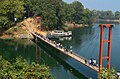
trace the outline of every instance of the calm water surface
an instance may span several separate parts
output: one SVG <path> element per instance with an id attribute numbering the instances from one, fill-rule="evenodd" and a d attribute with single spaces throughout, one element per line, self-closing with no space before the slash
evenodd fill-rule
<path id="1" fill-rule="evenodd" d="M 83 65 L 71 58 L 59 53 L 59 52 L 55 50 L 49 46 L 43 44 L 38 46 L 37 53 L 36 52 L 36 43 L 30 40 L 0 40 L 0 55 L 4 56 L 2 57 L 8 60 L 12 59 L 18 56 L 22 56 L 24 58 L 30 63 L 33 61 L 37 62 L 40 64 L 45 64 L 49 66 L 50 67 L 50 71 L 56 78 L 57 79 L 87 79 L 86 77 L 90 78 L 91 77 L 94 79 L 98 78 L 97 77 L 97 73 L 94 71 Z M 64 47 L 65 47 L 69 49 L 71 45 L 72 47 L 73 52 L 77 53 L 77 54 L 87 58 L 87 59 L 94 58 L 98 61 L 99 55 L 99 33 L 100 31 L 98 25 L 96 25 L 92 27 L 77 28 L 72 30 L 73 34 L 71 39 L 70 37 L 70 40 L 55 40 L 58 42 L 62 43 Z M 111 66 L 113 66 L 117 69 L 115 70 L 120 70 L 120 63 L 119 65 L 120 55 L 120 25 L 118 24 L 113 27 L 112 42 L 111 62 Z M 106 55 L 107 49 L 107 44 L 104 44 L 103 56 L 104 55 Z M 107 38 L 107 34 L 108 34 L 107 30 L 109 29 L 105 28 L 105 39 Z M 106 62 L 107 61 L 103 62 L 105 67 Z"/>

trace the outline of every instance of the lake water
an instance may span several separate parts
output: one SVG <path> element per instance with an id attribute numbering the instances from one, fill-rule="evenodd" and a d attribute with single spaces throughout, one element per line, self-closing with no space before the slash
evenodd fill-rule
<path id="1" fill-rule="evenodd" d="M 39 44 L 39 46 L 37 46 L 37 53 L 36 50 L 36 43 L 31 40 L 0 40 L 0 55 L 4 56 L 2 57 L 8 60 L 13 59 L 18 56 L 22 56 L 24 58 L 29 62 L 27 63 L 31 63 L 32 61 L 37 62 L 40 64 L 45 64 L 50 67 L 50 71 L 56 78 L 57 79 L 87 79 L 86 77 L 90 78 L 91 77 L 94 79 L 98 78 L 97 77 L 97 73 L 94 71 L 83 65 L 71 58 L 60 53 L 49 46 L 43 44 Z M 73 33 L 71 38 L 67 38 L 67 40 L 62 40 L 64 39 L 59 40 L 55 40 L 59 43 L 59 42 L 63 44 L 63 46 L 69 49 L 71 45 L 72 47 L 73 52 L 74 52 L 88 59 L 95 58 L 97 61 L 98 63 L 99 57 L 99 45 L 100 29 L 96 23 L 93 27 L 76 28 L 71 30 L 72 32 Z M 114 67 L 115 67 L 115 69 L 119 71 L 120 69 L 120 63 L 119 65 L 120 55 L 120 26 L 119 24 L 115 24 L 113 28 L 112 41 L 111 62 L 111 66 Z M 107 53 L 107 42 L 104 46 L 103 55 L 106 55 Z M 109 29 L 105 28 L 105 39 L 107 38 L 107 34 L 108 34 L 107 30 Z M 105 67 L 106 61 L 103 62 L 103 63 Z"/>

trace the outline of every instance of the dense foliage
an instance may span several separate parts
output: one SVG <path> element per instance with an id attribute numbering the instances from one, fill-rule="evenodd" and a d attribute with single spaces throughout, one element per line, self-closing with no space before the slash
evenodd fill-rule
<path id="1" fill-rule="evenodd" d="M 93 17 L 96 19 L 105 19 L 118 20 L 120 19 L 120 12 L 118 11 L 117 10 L 114 14 L 111 10 L 105 11 L 94 10 L 92 11 L 93 13 Z"/>
<path id="2" fill-rule="evenodd" d="M 28 64 L 26 60 L 21 57 L 16 58 L 15 62 L 12 63 L 4 59 L 0 56 L 0 79 L 52 79 L 54 78 L 50 75 L 48 67 L 44 66 L 46 65 L 41 65 L 33 63 L 32 64 Z"/>
<path id="3" fill-rule="evenodd" d="M 120 20 L 120 12 L 118 11 L 116 11 L 115 14 L 115 19 Z"/>
<path id="4" fill-rule="evenodd" d="M 68 22 L 80 24 L 92 24 L 92 23 L 94 20 L 89 19 L 93 17 L 91 17 L 92 13 L 90 10 L 89 10 L 84 9 L 84 6 L 78 1 L 76 1 L 70 4 L 68 4 L 65 2 L 61 0 L 29 0 L 30 3 L 31 1 L 31 12 L 30 10 L 31 14 L 33 14 L 35 16 L 41 16 L 42 18 L 42 24 L 43 28 L 53 29 L 56 28 L 62 28 L 64 26 L 65 22 Z"/>
<path id="5" fill-rule="evenodd" d="M 42 17 L 42 24 L 43 28 L 48 29 L 62 28 L 66 22 L 81 24 L 91 24 L 93 23 L 95 19 L 106 19 L 119 20 L 120 18 L 120 12 L 118 11 L 117 11 L 114 13 L 111 11 L 110 10 L 106 11 L 102 11 L 94 10 L 90 11 L 88 8 L 84 9 L 84 7 L 81 2 L 77 1 L 73 1 L 75 2 L 69 4 L 65 2 L 62 0 L 1 0 L 0 3 L 0 28 L 5 27 L 11 26 L 11 25 L 15 24 L 15 18 L 19 21 L 23 20 L 23 18 L 33 17 L 34 16 L 38 16 Z"/>
<path id="6" fill-rule="evenodd" d="M 10 25 L 14 24 L 14 20 L 15 22 L 14 18 L 20 18 L 24 12 L 24 8 L 23 4 L 24 6 L 24 1 L 22 0 L 1 0 L 0 3 L 0 27 L 12 26 Z"/>
<path id="7" fill-rule="evenodd" d="M 0 27 L 2 27 L 9 26 L 9 24 L 12 25 L 10 24 L 14 23 L 16 17 L 18 21 L 19 20 L 24 17 L 29 17 L 38 16 L 42 17 L 42 24 L 43 28 L 48 29 L 46 28 L 50 29 L 61 28 L 64 26 L 65 22 L 68 22 L 80 24 L 90 24 L 94 21 L 92 19 L 91 21 L 92 12 L 88 9 L 84 9 L 84 6 L 78 1 L 76 1 L 70 4 L 67 3 L 62 0 L 1 0 L 0 3 Z"/>
<path id="8" fill-rule="evenodd" d="M 118 77 L 114 68 L 113 68 L 110 70 L 106 69 L 108 68 L 103 68 L 101 74 L 99 74 L 98 79 L 118 79 Z"/>

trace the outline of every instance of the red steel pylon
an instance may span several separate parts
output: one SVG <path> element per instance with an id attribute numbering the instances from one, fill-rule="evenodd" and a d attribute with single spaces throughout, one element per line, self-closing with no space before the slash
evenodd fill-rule
<path id="1" fill-rule="evenodd" d="M 111 42 L 112 38 L 112 26 L 114 25 L 110 24 L 101 24 L 100 27 L 100 46 L 99 59 L 99 73 L 100 73 L 103 66 L 102 63 L 103 59 L 107 59 L 107 68 L 110 69 L 110 60 L 111 56 L 110 58 L 111 50 L 111 46 L 112 42 L 111 44 L 112 40 Z M 108 44 L 108 51 L 107 56 L 103 57 L 102 55 L 103 49 L 103 45 L 106 41 Z M 104 30 L 105 26 L 107 28 L 109 28 L 108 40 L 104 40 Z"/>

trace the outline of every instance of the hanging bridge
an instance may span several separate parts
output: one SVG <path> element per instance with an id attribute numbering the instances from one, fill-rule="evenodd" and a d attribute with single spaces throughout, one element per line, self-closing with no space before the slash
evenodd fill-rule
<path id="1" fill-rule="evenodd" d="M 70 57 L 84 65 L 90 68 L 95 71 L 100 73 L 101 71 L 102 66 L 103 68 L 103 63 L 102 65 L 103 60 L 107 60 L 108 64 L 107 62 L 107 68 L 110 69 L 110 60 L 111 46 L 112 31 L 112 25 L 110 24 L 101 24 L 100 27 L 101 31 L 100 29 L 100 46 L 99 61 L 99 66 L 95 65 L 92 64 L 88 62 L 89 60 L 88 59 L 83 57 L 79 55 L 74 52 L 70 51 L 70 50 L 65 48 L 62 46 L 61 46 L 54 41 L 51 40 L 39 33 L 37 33 L 37 29 L 38 30 L 36 27 L 36 32 L 32 29 L 28 27 L 28 29 L 34 37 L 36 39 L 38 39 L 48 44 L 56 49 L 60 51 L 60 53 L 62 53 Z M 103 57 L 102 54 L 103 49 L 103 45 L 106 41 L 108 44 L 108 51 L 107 54 L 108 52 L 107 56 Z M 109 29 L 108 40 L 104 40 L 104 27 L 110 28 Z M 37 28 L 38 26 L 38 22 L 36 26 Z M 116 73 L 118 74 L 117 77 L 120 73 Z M 120 76 L 119 77 L 119 78 L 116 79 L 120 79 L 120 77 Z"/>
<path id="2" fill-rule="evenodd" d="M 62 53 L 63 53 L 72 58 L 81 63 L 94 70 L 98 72 L 99 70 L 100 69 L 96 66 L 92 65 L 89 63 L 88 64 L 88 59 L 85 58 L 76 54 L 76 53 L 70 51 L 70 50 L 63 48 L 65 47 L 58 46 L 58 44 L 54 41 L 50 40 L 46 37 L 45 37 L 42 35 L 34 33 L 32 33 L 34 36 L 41 40 L 45 42 L 51 46 L 58 50 Z"/>

